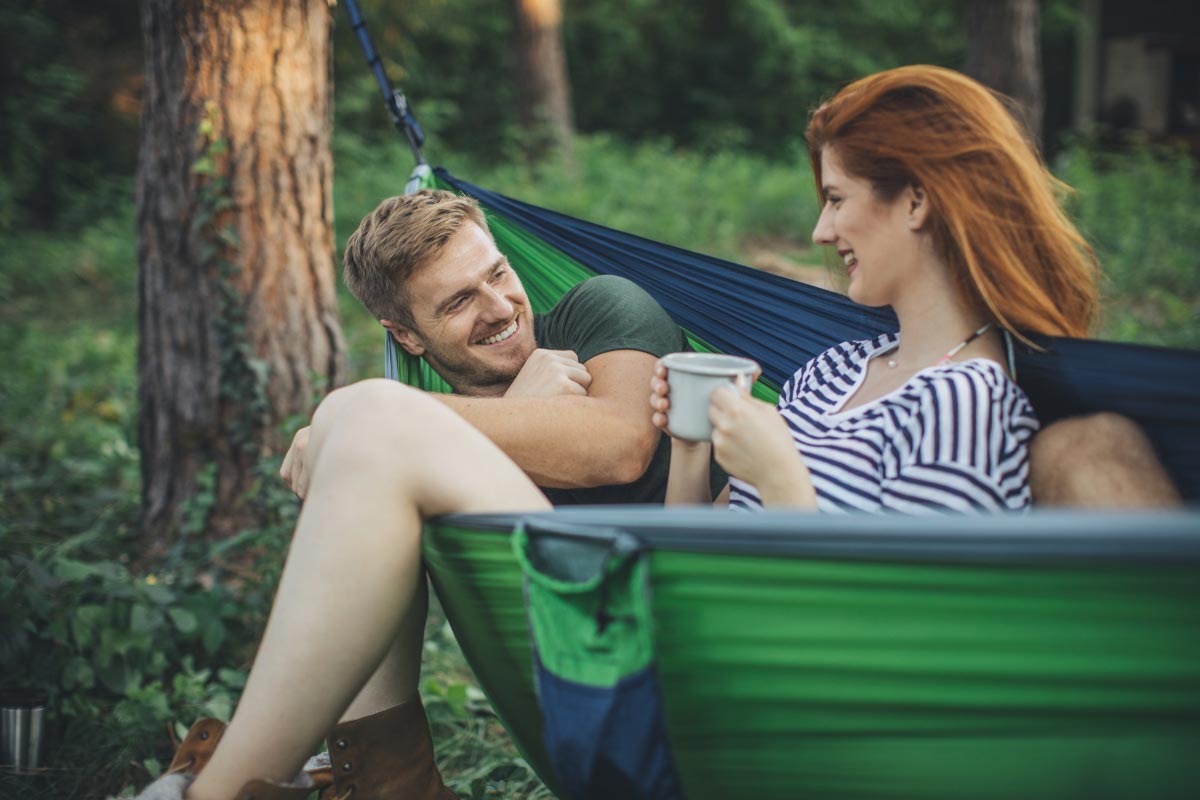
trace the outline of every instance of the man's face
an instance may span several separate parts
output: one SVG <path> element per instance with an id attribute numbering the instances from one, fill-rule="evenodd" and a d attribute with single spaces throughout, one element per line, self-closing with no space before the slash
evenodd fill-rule
<path id="1" fill-rule="evenodd" d="M 434 259 L 420 266 L 407 282 L 414 328 L 385 323 L 406 352 L 424 356 L 433 368 L 460 394 L 479 396 L 500 396 L 505 392 L 535 348 L 532 311 L 520 280 L 499 251 L 488 233 L 473 222 L 466 222 Z"/>

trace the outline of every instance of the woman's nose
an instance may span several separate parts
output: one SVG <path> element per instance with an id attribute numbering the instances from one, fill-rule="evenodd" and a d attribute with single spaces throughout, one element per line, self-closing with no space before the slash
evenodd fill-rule
<path id="1" fill-rule="evenodd" d="M 812 237 L 814 244 L 822 246 L 833 245 L 836 241 L 836 237 L 833 230 L 833 226 L 826 206 L 821 212 L 816 225 L 813 230 Z"/>

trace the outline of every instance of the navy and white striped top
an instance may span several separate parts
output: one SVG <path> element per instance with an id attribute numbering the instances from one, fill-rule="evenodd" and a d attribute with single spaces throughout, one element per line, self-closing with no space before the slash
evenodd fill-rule
<path id="1" fill-rule="evenodd" d="M 897 346 L 898 334 L 886 334 L 876 339 L 843 343 L 810 360 L 782 388 L 778 406 L 809 469 L 821 512 L 896 511 L 907 513 L 1001 511 L 1026 509 L 1032 501 L 1028 481 L 1028 446 L 1039 425 L 1027 397 L 994 360 L 975 359 L 922 369 L 896 391 L 847 411 L 840 410 L 862 384 L 869 359 Z M 730 507 L 748 509 L 762 507 L 754 486 L 731 477 Z"/>

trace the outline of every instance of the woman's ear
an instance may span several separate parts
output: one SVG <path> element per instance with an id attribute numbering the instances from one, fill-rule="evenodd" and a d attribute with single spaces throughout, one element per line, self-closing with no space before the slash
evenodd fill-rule
<path id="1" fill-rule="evenodd" d="M 420 357 L 425 351 L 424 345 L 412 330 L 391 321 L 380 319 L 380 324 L 389 331 L 393 338 L 405 351 L 414 356 Z"/>
<path id="2" fill-rule="evenodd" d="M 928 218 L 930 207 L 929 199 L 922 187 L 914 184 L 909 186 L 905 191 L 905 199 L 907 204 L 908 214 L 907 220 L 909 229 L 913 231 L 922 230 Z"/>

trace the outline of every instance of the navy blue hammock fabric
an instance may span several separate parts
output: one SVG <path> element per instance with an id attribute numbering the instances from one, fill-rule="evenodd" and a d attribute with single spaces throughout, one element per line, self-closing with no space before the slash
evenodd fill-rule
<path id="1" fill-rule="evenodd" d="M 435 170 L 438 183 L 477 199 L 491 213 L 521 227 L 598 274 L 618 275 L 633 281 L 650 293 L 678 323 L 722 352 L 747 355 L 761 363 L 766 378 L 779 386 L 810 358 L 839 342 L 873 337 L 897 328 L 891 310 L 862 307 L 838 294 L 744 266 L 653 241 L 514 200 L 458 179 L 442 168 Z M 1106 411 L 1120 413 L 1142 425 L 1187 502 L 1200 502 L 1200 351 L 1065 338 L 1033 337 L 1042 350 L 1015 343 L 1016 379 L 1029 396 L 1044 426 L 1063 417 Z"/>

